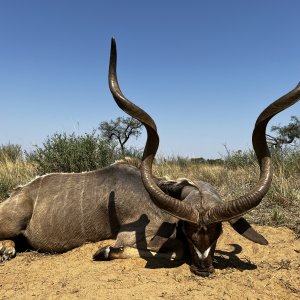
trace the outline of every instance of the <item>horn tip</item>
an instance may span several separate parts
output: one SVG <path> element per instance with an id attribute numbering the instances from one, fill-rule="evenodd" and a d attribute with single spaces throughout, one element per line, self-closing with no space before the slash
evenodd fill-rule
<path id="1" fill-rule="evenodd" d="M 116 41 L 114 37 L 112 37 L 111 40 L 110 58 L 110 64 L 116 64 L 117 51 L 116 46 Z"/>
<path id="2" fill-rule="evenodd" d="M 111 38 L 111 46 L 114 47 L 116 46 L 116 40 L 114 36 Z"/>

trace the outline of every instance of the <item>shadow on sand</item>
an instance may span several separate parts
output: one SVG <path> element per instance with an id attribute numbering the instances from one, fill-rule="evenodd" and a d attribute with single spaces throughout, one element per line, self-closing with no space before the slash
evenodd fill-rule
<path id="1" fill-rule="evenodd" d="M 214 265 L 216 269 L 221 269 L 232 268 L 237 269 L 241 271 L 248 270 L 252 270 L 257 269 L 257 266 L 247 259 L 241 260 L 237 255 L 237 254 L 241 253 L 243 249 L 240 245 L 236 244 L 230 244 L 234 249 L 231 251 L 216 250 L 215 252 L 214 261 Z"/>
<path id="2" fill-rule="evenodd" d="M 178 240 L 172 239 L 168 239 L 173 233 L 175 228 L 173 223 L 163 222 L 150 242 L 153 243 L 156 237 L 158 241 L 163 237 L 165 241 L 159 248 L 159 252 L 166 255 L 165 259 L 159 258 L 159 253 L 151 252 L 148 248 L 146 233 L 146 228 L 150 222 L 149 218 L 146 214 L 142 214 L 136 221 L 120 226 L 120 225 L 117 215 L 115 201 L 115 196 L 114 192 L 111 192 L 109 198 L 109 215 L 110 225 L 114 230 L 116 232 L 126 231 L 135 232 L 136 249 L 137 248 L 140 256 L 147 261 L 145 267 L 150 269 L 163 268 L 175 268 L 185 263 L 190 264 L 189 251 L 187 247 L 187 242 L 183 233 L 181 231 L 177 236 Z M 219 269 L 234 268 L 242 271 L 245 270 L 252 270 L 257 268 L 257 266 L 253 264 L 248 260 L 242 260 L 236 255 L 242 252 L 242 247 L 237 244 L 230 244 L 234 249 L 231 251 L 216 250 L 214 258 L 214 268 Z M 171 256 L 174 250 L 174 247 L 178 246 L 179 242 L 185 248 L 184 251 L 185 255 L 183 260 L 171 260 Z"/>

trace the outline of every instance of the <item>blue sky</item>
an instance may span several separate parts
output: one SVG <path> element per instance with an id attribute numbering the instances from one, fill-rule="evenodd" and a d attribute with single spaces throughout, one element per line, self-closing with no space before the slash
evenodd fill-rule
<path id="1" fill-rule="evenodd" d="M 299 37 L 300 21 L 300 1 L 295 0 L 279 1 L 275 0 L 179 1 L 160 0 L 144 1 L 41 0 L 37 1 L 0 0 L 0 136 L 0 144 L 17 143 L 29 151 L 36 144 L 41 145 L 47 136 L 57 132 L 90 132 L 101 122 L 124 115 L 115 104 L 108 88 L 107 75 L 111 36 L 116 37 L 118 50 L 118 76 L 121 87 L 126 96 L 149 113 L 157 123 L 161 141 L 159 155 L 178 155 L 194 157 L 218 158 L 225 150 L 223 144 L 232 150 L 251 148 L 251 133 L 257 116 L 268 104 L 295 87 L 300 80 L 300 41 Z M 291 115 L 300 115 L 300 108 L 298 104 L 273 119 L 270 125 L 287 124 Z M 130 141 L 133 146 L 142 147 L 145 140 L 145 131 L 142 138 Z"/>

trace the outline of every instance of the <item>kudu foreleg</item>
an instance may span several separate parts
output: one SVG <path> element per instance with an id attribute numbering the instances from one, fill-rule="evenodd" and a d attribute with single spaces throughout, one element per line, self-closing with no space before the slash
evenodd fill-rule
<path id="1" fill-rule="evenodd" d="M 16 253 L 15 248 L 15 243 L 11 239 L 23 233 L 26 228 L 32 214 L 32 206 L 30 201 L 16 195 L 11 198 L 6 200 L 0 204 L 0 263 L 4 262 L 11 259 L 15 257 Z"/>
<path id="2" fill-rule="evenodd" d="M 93 259 L 97 261 L 104 261 L 116 259 L 137 258 L 151 259 L 152 258 L 172 260 L 181 260 L 184 256 L 183 246 L 180 240 L 164 238 L 160 237 L 159 240 L 156 238 L 152 239 L 148 244 L 133 243 L 135 244 L 129 246 L 124 244 L 119 240 L 117 240 L 114 246 L 108 246 L 101 248 L 93 255 Z"/>
<path id="3" fill-rule="evenodd" d="M 160 259 L 175 260 L 179 260 L 183 258 L 181 251 L 165 252 L 156 252 L 148 250 L 139 249 L 131 247 L 117 247 L 107 246 L 102 248 L 101 248 L 93 255 L 93 259 L 97 261 L 104 261 L 116 259 L 139 258 L 149 259 L 153 258 Z"/>

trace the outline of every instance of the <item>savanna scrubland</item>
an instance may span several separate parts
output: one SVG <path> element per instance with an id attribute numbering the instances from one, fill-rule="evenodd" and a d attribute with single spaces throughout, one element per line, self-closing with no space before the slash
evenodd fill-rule
<path id="1" fill-rule="evenodd" d="M 239 236 L 227 225 L 224 226 L 224 232 L 218 243 L 215 259 L 216 272 L 210 278 L 202 278 L 191 274 L 186 263 L 167 263 L 163 261 L 138 259 L 118 260 L 107 262 L 93 262 L 92 255 L 98 247 L 112 243 L 114 241 L 103 241 L 93 244 L 88 244 L 63 254 L 49 255 L 31 251 L 19 252 L 16 258 L 0 266 L 0 299 L 110 299 L 200 299 L 298 299 L 300 295 L 300 164 L 300 152 L 298 147 L 294 149 L 274 153 L 274 176 L 271 189 L 258 207 L 245 216 L 269 241 L 269 246 L 257 245 Z M 236 151 L 221 160 L 198 162 L 178 157 L 158 159 L 154 167 L 154 175 L 161 177 L 168 177 L 172 179 L 185 177 L 190 179 L 207 181 L 216 187 L 224 200 L 229 200 L 247 192 L 257 181 L 259 171 L 254 155 L 251 151 Z M 38 158 L 31 154 L 24 157 L 21 150 L 15 149 L 13 145 L 11 151 L 0 152 L 0 201 L 4 201 L 15 186 L 26 183 L 36 176 L 51 171 L 51 160 L 54 168 L 61 168 L 60 164 L 55 155 L 49 155 L 47 163 L 45 153 L 39 153 Z M 74 162 L 78 161 L 78 157 L 67 159 L 63 156 L 62 161 L 69 166 L 67 171 L 100 167 L 114 160 L 107 150 L 107 159 L 99 165 L 89 166 L 88 162 L 82 166 L 76 166 Z"/>

